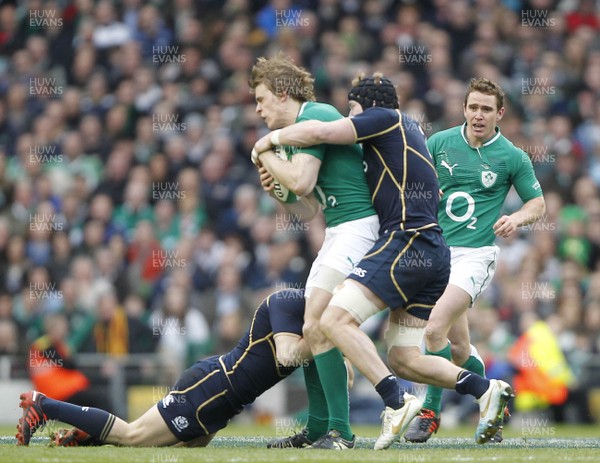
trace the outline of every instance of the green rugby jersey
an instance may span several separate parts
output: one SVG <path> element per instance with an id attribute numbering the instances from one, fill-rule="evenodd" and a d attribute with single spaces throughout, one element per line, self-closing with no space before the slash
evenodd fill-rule
<path id="1" fill-rule="evenodd" d="M 532 163 L 526 153 L 515 146 L 496 129 L 496 135 L 479 148 L 473 148 L 468 144 L 465 133 L 466 124 L 436 133 L 428 139 L 427 146 L 433 157 L 438 175 L 443 196 L 439 204 L 438 220 L 443 230 L 443 234 L 449 246 L 479 247 L 493 245 L 495 240 L 493 225 L 498 220 L 502 206 L 512 184 L 522 201 L 526 202 L 543 194 L 539 183 L 536 179 Z"/>
<path id="2" fill-rule="evenodd" d="M 290 147 L 284 147 L 288 156 L 298 152 L 306 153 L 315 156 L 322 162 L 314 192 L 316 197 L 322 205 L 327 227 L 330 227 L 376 214 L 372 204 L 371 197 L 364 172 L 362 149 L 357 145 L 342 145 L 322 144 L 306 148 Z M 312 102 L 306 102 L 301 107 L 296 122 L 308 120 L 317 120 L 327 122 L 337 120 L 343 117 L 333 106 L 324 103 Z"/>

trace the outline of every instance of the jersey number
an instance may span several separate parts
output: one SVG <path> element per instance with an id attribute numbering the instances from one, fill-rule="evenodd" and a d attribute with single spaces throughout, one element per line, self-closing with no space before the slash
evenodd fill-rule
<path id="1" fill-rule="evenodd" d="M 315 186 L 315 190 L 317 193 L 318 198 L 322 205 L 323 205 L 323 209 L 327 208 L 328 207 L 334 207 L 337 205 L 337 201 L 335 197 L 336 196 L 330 195 L 329 197 L 325 197 L 325 195 L 323 191 L 320 186 Z"/>
<path id="2" fill-rule="evenodd" d="M 465 192 L 455 192 L 449 196 L 446 205 L 446 213 L 453 221 L 461 223 L 467 221 L 471 218 L 471 222 L 465 228 L 472 229 L 476 229 L 475 224 L 477 221 L 477 217 L 472 217 L 475 209 L 475 201 L 472 196 Z M 456 198 L 464 198 L 467 202 L 468 206 L 466 212 L 462 215 L 458 216 L 452 212 L 452 204 Z"/>

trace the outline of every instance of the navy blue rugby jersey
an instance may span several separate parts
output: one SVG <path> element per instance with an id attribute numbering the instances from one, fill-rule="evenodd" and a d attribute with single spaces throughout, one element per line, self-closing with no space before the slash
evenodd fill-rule
<path id="1" fill-rule="evenodd" d="M 381 233 L 394 229 L 410 230 L 415 229 L 439 228 L 437 220 L 439 197 L 439 182 L 433 161 L 426 145 L 426 138 L 419 124 L 398 110 L 376 107 L 372 107 L 351 118 L 355 130 L 356 142 L 362 144 L 364 155 L 365 171 L 374 206 L 379 216 Z"/>
<path id="2" fill-rule="evenodd" d="M 272 294 L 261 303 L 255 312 L 249 329 L 240 340 L 236 347 L 219 359 L 226 376 L 229 387 L 242 405 L 252 403 L 257 397 L 277 383 L 288 376 L 298 367 L 304 364 L 303 359 L 294 359 L 294 366 L 284 367 L 277 362 L 274 337 L 278 333 L 291 333 L 301 337 L 304 318 L 305 301 L 303 290 L 291 289 L 286 289 Z"/>

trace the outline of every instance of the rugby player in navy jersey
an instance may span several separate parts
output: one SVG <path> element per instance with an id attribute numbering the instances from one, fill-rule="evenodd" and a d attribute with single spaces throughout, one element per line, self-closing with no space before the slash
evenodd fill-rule
<path id="1" fill-rule="evenodd" d="M 402 392 L 399 379 L 392 374 L 380 357 L 373 342 L 359 327 L 367 318 L 389 307 L 391 311 L 386 339 L 397 373 L 409 380 L 453 389 L 462 394 L 471 394 L 479 401 L 481 414 L 476 433 L 476 442 L 488 442 L 500 428 L 506 403 L 513 396 L 512 387 L 503 381 L 487 379 L 460 368 L 443 358 L 423 355 L 421 351 L 426 322 L 433 307 L 447 285 L 450 271 L 450 251 L 443 238 L 437 219 L 439 196 L 439 184 L 432 158 L 427 148 L 424 134 L 418 123 L 399 111 L 398 97 L 391 82 L 379 73 L 367 78 L 361 76 L 355 80 L 349 94 L 350 117 L 331 122 L 309 121 L 299 123 L 271 132 L 257 142 L 254 149 L 258 154 L 270 149 L 275 145 L 310 146 L 322 143 L 337 144 L 362 143 L 366 174 L 374 206 L 380 218 L 380 238 L 343 283 L 337 287 L 329 305 L 320 320 L 321 327 L 327 336 L 374 386 L 385 404 L 381 433 L 374 449 L 384 449 L 400 438 L 422 406 L 416 397 Z M 269 179 L 263 179 L 263 186 L 268 187 Z"/>
<path id="2" fill-rule="evenodd" d="M 305 303 L 303 290 L 290 289 L 273 293 L 261 303 L 255 312 L 250 327 L 234 349 L 227 354 L 200 360 L 184 372 L 167 395 L 140 418 L 130 424 L 103 410 L 75 405 L 51 399 L 36 391 L 21 394 L 20 406 L 24 411 L 17 427 L 17 445 L 28 445 L 33 434 L 49 420 L 57 420 L 76 426 L 72 430 L 60 432 L 53 437 L 56 444 L 63 446 L 113 444 L 128 446 L 166 446 L 178 444 L 189 446 L 206 446 L 218 431 L 226 426 L 231 418 L 242 411 L 243 407 L 251 403 L 261 394 L 308 362 L 311 356 L 310 351 L 302 336 Z"/>

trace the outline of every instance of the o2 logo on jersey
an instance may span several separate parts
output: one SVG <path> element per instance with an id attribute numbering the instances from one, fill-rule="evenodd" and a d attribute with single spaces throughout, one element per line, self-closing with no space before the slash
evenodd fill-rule
<path id="1" fill-rule="evenodd" d="M 470 220 L 470 223 L 466 225 L 466 228 L 471 229 L 476 229 L 477 217 L 473 217 L 475 210 L 475 199 L 468 193 L 459 191 L 451 194 L 447 199 L 445 211 L 449 218 L 456 222 L 462 223 Z M 456 215 L 453 211 L 453 202 L 460 198 L 466 201 L 467 207 L 465 212 L 461 215 Z"/>

